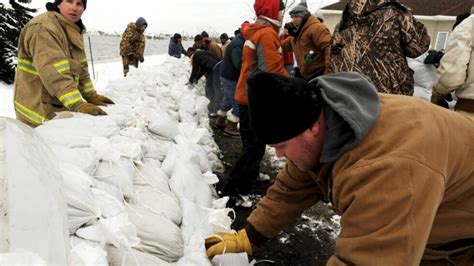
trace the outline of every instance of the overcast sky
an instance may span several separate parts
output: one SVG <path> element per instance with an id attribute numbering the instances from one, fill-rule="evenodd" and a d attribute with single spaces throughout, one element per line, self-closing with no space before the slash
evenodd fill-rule
<path id="1" fill-rule="evenodd" d="M 233 31 L 238 28 L 243 21 L 247 20 L 252 21 L 254 18 L 253 6 L 254 0 L 133 0 L 129 1 L 119 0 L 88 0 L 87 9 L 83 15 L 83 21 L 89 31 L 100 30 L 108 32 L 115 32 L 122 33 L 129 22 L 135 22 L 138 17 L 143 16 L 148 22 L 148 27 L 146 31 L 149 33 L 171 33 L 178 32 L 185 34 L 193 35 L 199 33 L 203 30 L 207 30 L 212 35 L 226 32 L 232 35 Z M 337 0 L 308 0 L 309 10 L 313 13 L 322 6 L 330 3 L 337 2 Z M 30 7 L 41 8 L 39 12 L 44 12 L 46 0 L 32 0 Z M 0 2 L 7 2 L 7 0 L 0 0 Z M 299 0 L 294 1 L 299 4 Z M 288 0 L 289 3 L 294 0 Z"/>

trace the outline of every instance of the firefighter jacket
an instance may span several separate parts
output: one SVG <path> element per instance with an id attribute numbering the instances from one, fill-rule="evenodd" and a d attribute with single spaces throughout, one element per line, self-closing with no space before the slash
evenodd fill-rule
<path id="1" fill-rule="evenodd" d="M 59 12 L 49 11 L 34 18 L 24 26 L 20 34 L 18 52 L 18 63 L 15 80 L 14 105 L 17 119 L 33 126 L 39 125 L 55 116 L 55 112 L 71 109 L 81 103 L 91 95 L 95 93 L 88 71 L 88 66 L 84 48 L 83 35 L 79 27 L 65 19 Z"/>
<path id="2" fill-rule="evenodd" d="M 128 24 L 128 25 L 122 36 L 120 44 L 120 54 L 122 57 L 127 56 L 133 56 L 139 59 L 143 57 L 144 53 L 145 45 L 145 38 L 144 34 L 138 31 L 136 24 L 132 22 Z"/>

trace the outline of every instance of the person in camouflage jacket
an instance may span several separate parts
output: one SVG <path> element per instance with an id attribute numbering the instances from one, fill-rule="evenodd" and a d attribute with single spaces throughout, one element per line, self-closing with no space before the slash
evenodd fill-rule
<path id="1" fill-rule="evenodd" d="M 346 6 L 341 20 L 334 33 L 331 45 L 331 60 L 330 64 L 333 72 L 350 71 L 359 72 L 370 77 L 375 84 L 379 92 L 408 95 L 412 95 L 414 91 L 413 73 L 408 66 L 406 57 L 414 58 L 419 56 L 429 49 L 430 38 L 424 25 L 413 17 L 411 10 L 394 0 L 351 0 Z"/>
<path id="2" fill-rule="evenodd" d="M 56 0 L 46 4 L 46 12 L 37 16 L 27 23 L 20 33 L 18 45 L 18 65 L 16 71 L 14 90 L 14 106 L 17 120 L 22 122 L 32 127 L 36 127 L 55 117 L 57 112 L 66 111 L 80 112 L 95 115 L 103 115 L 107 114 L 99 107 L 114 102 L 110 99 L 97 93 L 90 78 L 87 60 L 84 48 L 83 35 L 85 31 L 81 18 L 87 4 L 87 0 L 74 0 L 70 1 Z"/>
<path id="3" fill-rule="evenodd" d="M 145 40 L 144 31 L 148 25 L 146 21 L 143 17 L 139 17 L 135 23 L 129 23 L 127 27 L 122 36 L 122 39 L 120 43 L 120 54 L 122 57 L 124 77 L 129 71 L 129 65 L 132 65 L 137 68 L 139 63 L 144 63 L 144 58 Z"/>

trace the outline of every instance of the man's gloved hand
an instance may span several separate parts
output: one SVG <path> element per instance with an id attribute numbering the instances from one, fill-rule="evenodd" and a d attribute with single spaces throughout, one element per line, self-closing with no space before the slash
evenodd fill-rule
<path id="1" fill-rule="evenodd" d="M 108 104 L 114 104 L 114 102 L 110 99 L 109 98 L 102 95 L 100 95 L 94 92 L 93 94 L 85 96 L 85 98 L 87 101 L 89 103 L 100 106 L 105 106 Z"/>
<path id="2" fill-rule="evenodd" d="M 88 114 L 96 116 L 99 115 L 107 115 L 107 113 L 102 110 L 102 109 L 95 105 L 94 104 L 82 102 L 77 107 L 73 108 L 73 110 L 79 112 Z"/>
<path id="3" fill-rule="evenodd" d="M 143 56 L 141 57 L 140 58 L 139 60 L 141 64 L 142 63 L 144 62 L 144 57 Z"/>
<path id="4" fill-rule="evenodd" d="M 444 95 L 440 94 L 434 89 L 432 91 L 431 102 L 439 106 L 449 109 L 449 107 L 448 102 L 452 101 L 452 99 L 451 94 Z"/>
<path id="5" fill-rule="evenodd" d="M 209 259 L 211 259 L 216 255 L 220 255 L 226 253 L 238 253 L 245 252 L 250 255 L 252 255 L 252 248 L 245 229 L 243 229 L 236 233 L 218 233 L 217 235 L 206 238 L 205 241 L 206 253 Z"/>

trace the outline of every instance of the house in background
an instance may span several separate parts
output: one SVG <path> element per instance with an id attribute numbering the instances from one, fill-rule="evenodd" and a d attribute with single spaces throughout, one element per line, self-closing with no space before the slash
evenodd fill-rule
<path id="1" fill-rule="evenodd" d="M 430 47 L 437 50 L 442 50 L 446 48 L 448 38 L 457 15 L 464 13 L 470 13 L 471 8 L 474 4 L 474 0 L 399 0 L 399 2 L 411 9 L 416 19 L 423 23 L 426 27 L 431 40 Z M 319 9 L 316 15 L 324 19 L 324 22 L 332 32 L 341 19 L 342 15 L 342 12 L 349 1 L 348 0 L 344 0 L 326 7 Z"/>

